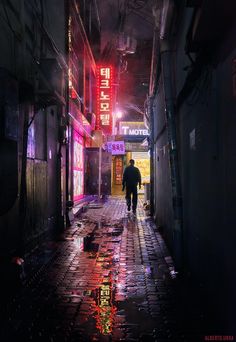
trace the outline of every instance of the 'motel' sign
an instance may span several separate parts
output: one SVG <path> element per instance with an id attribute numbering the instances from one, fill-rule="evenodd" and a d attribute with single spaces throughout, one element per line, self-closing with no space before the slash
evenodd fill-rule
<path id="1" fill-rule="evenodd" d="M 149 134 L 149 132 L 144 123 L 145 122 L 120 122 L 119 125 L 119 133 L 120 135 L 137 136 L 148 136 Z"/>

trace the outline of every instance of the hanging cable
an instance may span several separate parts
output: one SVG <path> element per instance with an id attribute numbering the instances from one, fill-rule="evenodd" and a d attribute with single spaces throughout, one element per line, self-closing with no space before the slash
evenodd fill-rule
<path id="1" fill-rule="evenodd" d="M 6 6 L 5 0 L 3 0 L 2 3 L 3 10 L 6 18 L 5 17 L 5 22 L 6 22 L 11 31 L 18 40 L 21 41 L 22 39 L 20 33 L 16 32 L 13 28 L 10 20 Z"/>

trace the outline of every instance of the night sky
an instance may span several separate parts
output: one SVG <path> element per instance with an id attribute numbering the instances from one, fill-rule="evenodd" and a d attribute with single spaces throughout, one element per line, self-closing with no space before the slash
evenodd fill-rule
<path id="1" fill-rule="evenodd" d="M 154 18 L 152 12 L 152 8 L 154 4 L 154 0 L 144 1 L 131 1 L 103 0 L 99 2 L 99 9 L 101 18 L 102 38 L 102 44 L 103 56 L 109 61 L 108 54 L 112 60 L 115 55 L 117 59 L 120 54 L 116 51 L 117 43 L 117 38 L 119 33 L 123 32 L 137 41 L 137 46 L 135 54 L 127 54 L 122 57 L 122 63 L 119 86 L 117 101 L 119 107 L 123 110 L 126 115 L 127 119 L 142 121 L 142 114 L 138 113 L 137 105 L 142 113 L 144 110 L 144 103 L 148 89 L 151 60 L 152 41 L 154 26 Z"/>

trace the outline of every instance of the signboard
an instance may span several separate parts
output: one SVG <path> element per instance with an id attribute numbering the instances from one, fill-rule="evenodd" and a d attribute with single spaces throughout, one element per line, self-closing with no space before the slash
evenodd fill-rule
<path id="1" fill-rule="evenodd" d="M 148 150 L 148 146 L 143 146 L 141 143 L 137 142 L 125 142 L 125 148 L 126 152 L 147 152 Z"/>
<path id="2" fill-rule="evenodd" d="M 97 121 L 97 129 L 102 131 L 107 134 L 111 134 L 112 130 L 112 103 L 113 99 L 112 98 L 113 76 L 113 71 L 111 67 L 103 66 L 98 66 L 97 69 Z"/>
<path id="3" fill-rule="evenodd" d="M 116 185 L 120 185 L 122 184 L 123 170 L 123 161 L 122 157 L 115 157 L 114 171 L 114 175 L 115 183 Z"/>
<path id="4" fill-rule="evenodd" d="M 80 110 L 78 108 L 76 104 L 71 101 L 70 100 L 69 107 L 69 115 L 73 120 L 73 125 L 78 133 L 82 136 L 85 136 L 86 134 L 91 135 L 91 126 Z"/>
<path id="5" fill-rule="evenodd" d="M 149 132 L 147 128 L 144 123 L 145 122 L 125 122 L 123 121 L 119 123 L 119 134 L 127 136 L 148 136 L 149 134 Z"/>
<path id="6" fill-rule="evenodd" d="M 125 153 L 125 146 L 124 141 L 110 141 L 112 142 L 107 142 L 107 151 L 113 155 L 124 155 Z"/>
<path id="7" fill-rule="evenodd" d="M 74 135 L 73 164 L 73 177 L 74 191 L 74 195 L 73 197 L 75 201 L 78 200 L 83 197 L 84 183 L 84 176 L 83 178 L 84 172 L 84 168 L 83 163 L 84 165 L 83 156 L 83 140 L 76 131 L 74 131 Z"/>

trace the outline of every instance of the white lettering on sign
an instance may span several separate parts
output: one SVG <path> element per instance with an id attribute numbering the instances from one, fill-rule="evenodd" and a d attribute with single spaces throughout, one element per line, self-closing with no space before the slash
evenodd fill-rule
<path id="1" fill-rule="evenodd" d="M 125 135 L 130 134 L 128 133 L 129 127 L 128 126 L 124 126 L 122 127 L 123 131 L 124 136 Z"/>
<path id="2" fill-rule="evenodd" d="M 101 68 L 100 71 L 100 75 L 105 76 L 106 79 L 110 79 L 110 68 Z"/>
<path id="3" fill-rule="evenodd" d="M 101 80 L 100 85 L 101 90 L 103 88 L 110 88 L 110 84 L 109 80 L 103 79 L 105 80 Z"/>
<path id="4" fill-rule="evenodd" d="M 148 136 L 149 134 L 147 129 L 133 129 L 128 127 L 130 126 L 122 126 L 122 134 L 125 135 L 134 135 L 138 136 L 136 135 Z"/>
<path id="5" fill-rule="evenodd" d="M 110 107 L 110 103 L 108 102 L 102 102 L 104 103 L 100 103 L 100 111 L 109 111 Z"/>
<path id="6" fill-rule="evenodd" d="M 110 116 L 107 114 L 100 114 L 100 118 L 102 125 L 104 125 L 105 126 L 110 124 Z"/>
<path id="7" fill-rule="evenodd" d="M 105 94 L 105 92 L 103 91 L 101 91 L 100 96 L 100 100 L 110 100 L 110 94 Z"/>

